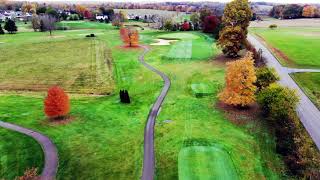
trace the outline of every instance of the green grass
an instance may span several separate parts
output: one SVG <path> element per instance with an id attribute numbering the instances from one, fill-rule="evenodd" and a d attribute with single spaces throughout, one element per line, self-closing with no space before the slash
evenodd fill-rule
<path id="1" fill-rule="evenodd" d="M 319 109 L 320 107 L 320 73 L 296 73 L 291 75 L 294 79 L 308 96 L 314 103 Z"/>
<path id="2" fill-rule="evenodd" d="M 182 149 L 179 154 L 179 180 L 188 180 L 199 179 L 204 180 L 215 179 L 234 180 L 238 179 L 237 173 L 228 153 L 222 148 L 218 146 L 194 146 L 188 147 Z"/>
<path id="3" fill-rule="evenodd" d="M 18 175 L 22 175 L 27 168 L 38 167 L 38 172 L 41 172 L 44 159 L 41 149 L 40 145 L 34 140 L 30 137 L 11 131 L 1 128 L 0 131 L 1 142 L 0 145 L 0 178 L 13 179 Z"/>
<path id="4" fill-rule="evenodd" d="M 118 30 L 111 27 L 108 29 L 100 28 L 97 22 L 97 27 L 81 25 L 80 30 L 66 31 L 55 31 L 53 36 L 63 36 L 63 38 L 49 38 L 47 33 L 24 32 L 12 36 L 15 40 L 6 35 L 0 40 L 5 42 L 0 47 L 21 46 L 31 43 L 62 43 L 66 41 L 83 41 L 83 34 L 90 33 L 100 33 L 96 39 L 110 48 L 113 61 L 113 74 L 116 83 L 112 95 L 103 97 L 91 97 L 71 95 L 71 115 L 75 120 L 67 125 L 54 126 L 47 123 L 43 111 L 43 105 L 44 93 L 27 93 L 1 92 L 0 97 L 0 120 L 13 123 L 39 131 L 51 138 L 58 148 L 60 160 L 57 179 L 71 179 L 75 177 L 82 179 L 140 179 L 141 175 L 143 148 L 143 132 L 149 110 L 161 90 L 163 83 L 159 77 L 145 68 L 138 62 L 137 58 L 142 51 L 141 49 L 124 49 L 120 47 L 121 43 Z M 185 32 L 179 37 L 186 38 L 180 41 L 190 40 L 203 46 L 193 46 L 192 55 L 186 62 L 175 58 L 171 59 L 164 57 L 174 45 L 168 46 L 153 46 L 151 51 L 146 55 L 146 61 L 168 74 L 172 82 L 172 86 L 162 108 L 156 124 L 155 142 L 156 150 L 156 173 L 157 179 L 178 179 L 178 160 L 179 152 L 190 144 L 195 145 L 204 142 L 221 144 L 228 152 L 233 162 L 240 179 L 281 179 L 283 165 L 274 151 L 274 140 L 259 121 L 249 122 L 244 126 L 239 126 L 230 122 L 222 111 L 215 107 L 217 100 L 216 96 L 224 83 L 225 67 L 219 63 L 215 63 L 212 57 L 220 52 L 211 50 L 213 40 L 197 32 Z M 27 157 L 43 157 L 39 147 L 35 147 L 31 154 L 27 152 L 19 161 L 22 169 L 33 166 L 42 168 L 41 161 L 30 162 Z M 212 95 L 197 99 L 192 93 L 191 84 L 201 83 L 210 85 L 214 91 Z M 142 44 L 149 44 L 160 35 L 172 36 L 176 37 L 178 33 L 171 33 L 146 30 L 140 32 Z M 118 89 L 128 89 L 132 102 L 129 106 L 119 103 Z M 27 139 L 21 139 L 21 144 L 28 146 L 37 146 Z M 13 172 L 10 176 L 5 175 L 0 178 L 10 179 L 15 176 L 21 175 L 21 172 Z M 0 141 L 0 148 L 5 145 L 5 141 Z M 18 162 L 18 160 L 10 161 L 11 165 Z M 19 153 L 24 149 L 16 148 Z M 165 123 L 165 120 L 173 120 L 169 123 Z M 15 156 L 7 151 L 8 156 Z M 20 139 L 14 134 L 8 134 Z"/>
<path id="5" fill-rule="evenodd" d="M 320 28 L 300 28 L 280 28 L 273 30 L 265 28 L 252 28 L 250 31 L 258 35 L 264 39 L 270 47 L 276 48 L 284 54 L 284 56 L 279 54 L 280 53 L 275 53 L 280 61 L 283 65 L 291 67 L 306 68 L 320 68 L 320 55 L 318 51 L 320 48 Z M 283 57 L 286 56 L 287 58 Z"/>

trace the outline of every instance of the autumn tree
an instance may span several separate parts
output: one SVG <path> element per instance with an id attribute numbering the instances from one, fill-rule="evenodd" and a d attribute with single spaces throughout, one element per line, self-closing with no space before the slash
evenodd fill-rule
<path id="1" fill-rule="evenodd" d="M 33 14 L 32 17 L 32 29 L 33 27 L 34 31 L 38 31 L 40 28 L 40 19 L 38 15 L 37 14 Z"/>
<path id="2" fill-rule="evenodd" d="M 205 18 L 208 16 L 212 15 L 212 14 L 211 10 L 206 7 L 204 9 L 203 7 L 200 11 L 200 19 L 202 25 L 203 23 Z"/>
<path id="3" fill-rule="evenodd" d="M 252 57 L 252 53 L 248 52 L 246 56 L 239 60 L 232 62 L 227 63 L 227 71 L 225 80 L 226 82 L 226 86 L 222 93 L 219 94 L 219 99 L 223 102 L 229 105 L 245 107 L 255 102 L 255 95 L 256 87 L 254 84 L 257 78 L 256 77 L 254 65 L 254 61 Z"/>
<path id="4" fill-rule="evenodd" d="M 303 9 L 303 11 L 302 16 L 305 17 L 312 18 L 316 16 L 317 8 L 317 7 L 309 5 L 307 7 L 306 5 Z"/>
<path id="5" fill-rule="evenodd" d="M 181 30 L 186 31 L 190 30 L 190 26 L 189 22 L 185 20 L 183 24 L 181 26 Z"/>
<path id="6" fill-rule="evenodd" d="M 220 32 L 219 41 L 218 39 L 218 44 L 226 55 L 233 58 L 238 57 L 238 53 L 244 46 L 248 31 L 247 29 L 252 18 L 252 12 L 248 0 L 234 0 L 226 5 L 222 19 L 222 21 L 224 28 Z"/>
<path id="7" fill-rule="evenodd" d="M 123 26 L 124 19 L 123 19 L 121 14 L 119 13 L 115 13 L 112 20 L 112 25 L 118 27 L 118 28 Z"/>
<path id="8" fill-rule="evenodd" d="M 44 102 L 44 110 L 46 115 L 51 119 L 63 119 L 69 113 L 70 109 L 70 104 L 68 95 L 64 92 L 64 90 L 57 86 L 56 86 L 49 88 L 47 96 Z"/>
<path id="9" fill-rule="evenodd" d="M 120 31 L 120 36 L 123 42 L 130 47 L 135 47 L 139 45 L 139 35 L 138 30 L 132 27 L 127 27 L 125 28 L 121 28 Z"/>
<path id="10" fill-rule="evenodd" d="M 203 24 L 203 32 L 208 33 L 213 33 L 218 26 L 220 22 L 218 18 L 217 17 L 212 15 L 213 16 L 209 16 L 205 17 Z"/>
<path id="11" fill-rule="evenodd" d="M 200 17 L 199 13 L 195 12 L 190 15 L 190 20 L 193 24 L 194 28 L 194 30 L 198 30 L 199 28 L 200 21 Z"/>
<path id="12" fill-rule="evenodd" d="M 43 15 L 45 16 L 41 16 L 40 21 L 40 27 L 41 31 L 48 31 L 50 32 L 50 36 L 52 35 L 52 31 L 55 30 L 55 26 L 56 18 L 50 15 Z"/>

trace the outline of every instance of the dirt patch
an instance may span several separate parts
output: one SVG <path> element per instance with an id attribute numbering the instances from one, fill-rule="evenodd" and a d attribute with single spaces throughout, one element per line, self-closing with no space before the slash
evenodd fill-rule
<path id="1" fill-rule="evenodd" d="M 52 35 L 54 36 L 48 36 L 48 38 L 63 38 L 67 36 L 59 35 L 61 36 L 56 35 L 58 36 Z"/>
<path id="2" fill-rule="evenodd" d="M 275 56 L 281 59 L 286 62 L 287 65 L 294 67 L 295 65 L 294 61 L 291 59 L 284 53 L 280 50 L 274 47 L 267 43 L 267 41 L 261 36 L 257 34 L 255 34 L 263 43 L 265 45 L 273 52 Z"/>
<path id="3" fill-rule="evenodd" d="M 214 106 L 219 109 L 225 112 L 225 114 L 229 120 L 233 123 L 237 125 L 245 125 L 249 122 L 259 119 L 259 115 L 261 114 L 258 104 L 254 104 L 246 108 L 239 108 L 232 106 L 230 106 L 220 101 Z"/>
<path id="4" fill-rule="evenodd" d="M 46 124 L 53 126 L 65 125 L 70 123 L 76 120 L 76 118 L 71 116 L 68 116 L 63 119 L 56 120 L 48 119 L 48 118 L 43 122 Z"/>
<path id="5" fill-rule="evenodd" d="M 175 40 L 161 39 L 154 39 L 158 42 L 157 43 L 153 43 L 149 45 L 156 46 L 164 46 L 171 45 L 172 42 L 176 42 L 179 40 Z"/>

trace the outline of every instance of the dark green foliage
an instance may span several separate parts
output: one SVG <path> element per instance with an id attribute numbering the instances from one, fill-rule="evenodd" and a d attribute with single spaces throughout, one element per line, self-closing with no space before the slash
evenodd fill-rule
<path id="1" fill-rule="evenodd" d="M 127 90 L 120 90 L 120 101 L 123 103 L 130 104 L 131 101 L 130 100 L 129 94 Z"/>
<path id="2" fill-rule="evenodd" d="M 5 24 L 4 29 L 8 31 L 10 34 L 16 33 L 17 31 L 17 27 L 14 21 L 10 19 L 8 19 Z"/>
<path id="3" fill-rule="evenodd" d="M 270 27 L 268 28 L 272 29 L 276 29 L 278 26 L 276 24 L 272 24 L 268 26 Z"/>
<path id="4" fill-rule="evenodd" d="M 41 14 L 45 14 L 47 10 L 47 7 L 43 6 L 42 7 L 38 7 L 37 9 L 37 13 L 38 15 Z"/>
<path id="5" fill-rule="evenodd" d="M 283 10 L 282 15 L 283 13 L 283 18 L 286 19 L 291 19 L 300 18 L 302 17 L 303 7 L 299 5 L 295 4 L 288 4 L 290 5 L 286 5 Z"/>
<path id="6" fill-rule="evenodd" d="M 274 70 L 274 69 L 269 68 L 265 67 L 261 67 L 263 68 L 257 68 L 256 70 L 256 74 L 257 80 L 255 84 L 259 90 L 267 88 L 270 84 L 274 83 L 279 80 L 279 78 Z"/>
<path id="7" fill-rule="evenodd" d="M 5 33 L 3 29 L 1 23 L 0 26 L 0 35 L 6 34 Z"/>
<path id="8" fill-rule="evenodd" d="M 49 8 L 46 10 L 46 14 L 47 14 L 53 17 L 58 18 L 59 16 L 58 12 L 54 9 L 53 8 Z"/>

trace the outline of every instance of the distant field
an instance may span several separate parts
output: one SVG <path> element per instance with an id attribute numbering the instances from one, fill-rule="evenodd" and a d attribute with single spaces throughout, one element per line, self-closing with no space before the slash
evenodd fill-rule
<path id="1" fill-rule="evenodd" d="M 296 74 L 292 74 L 292 76 L 294 79 L 309 97 L 318 107 L 319 109 L 320 107 L 320 73 L 294 73 Z"/>
<path id="2" fill-rule="evenodd" d="M 320 27 L 320 20 L 319 18 L 311 19 L 313 18 L 301 19 L 285 20 L 281 20 L 273 18 L 266 18 L 262 20 L 264 21 L 254 21 L 250 23 L 250 27 L 256 27 L 267 28 L 270 26 L 268 25 L 274 24 L 278 25 L 280 27 Z"/>
<path id="3" fill-rule="evenodd" d="M 320 68 L 320 55 L 319 51 L 320 47 L 320 28 L 314 28 L 293 27 L 289 28 L 280 28 L 273 30 L 266 28 L 251 28 L 250 31 L 258 36 L 267 43 L 269 47 L 274 53 L 278 58 L 283 65 L 291 67 L 306 68 Z"/>
<path id="4" fill-rule="evenodd" d="M 8 45 L 0 48 L 1 51 L 5 52 L 5 56 L 0 56 L 0 90 L 25 90 L 46 91 L 48 87 L 55 85 L 59 85 L 68 91 L 72 92 L 81 93 L 106 94 L 111 93 L 114 87 L 112 73 L 112 60 L 110 56 L 110 53 L 104 43 L 101 43 L 101 41 L 88 39 L 83 38 L 79 39 L 63 40 L 63 36 L 60 41 L 29 43 L 23 43 L 20 45 Z M 14 39 L 16 36 L 12 36 Z"/>

